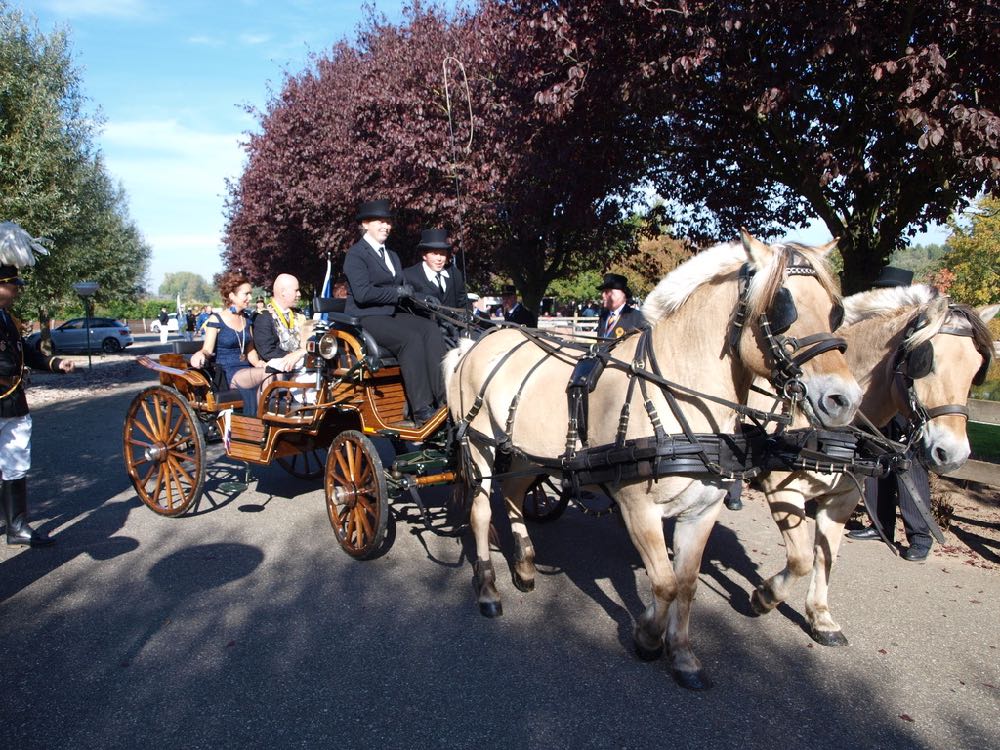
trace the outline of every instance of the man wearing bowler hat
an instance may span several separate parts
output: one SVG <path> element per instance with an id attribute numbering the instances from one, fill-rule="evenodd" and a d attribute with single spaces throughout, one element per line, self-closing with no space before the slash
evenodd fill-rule
<path id="1" fill-rule="evenodd" d="M 46 252 L 39 244 L 26 239 L 27 235 L 17 226 L 17 233 L 5 233 L 0 242 L 0 474 L 0 490 L 6 526 L 6 544 L 13 545 L 48 546 L 54 541 L 28 525 L 26 475 L 31 465 L 31 444 L 32 422 L 26 398 L 23 379 L 25 365 L 35 369 L 68 373 L 74 370 L 74 362 L 44 355 L 41 351 L 25 346 L 18 322 L 10 310 L 25 282 L 19 277 L 18 267 L 34 264 L 33 251 Z"/>
<path id="2" fill-rule="evenodd" d="M 513 323 L 531 328 L 537 327 L 537 317 L 521 304 L 519 300 L 516 288 L 512 285 L 506 285 L 502 288 L 501 295 L 501 302 L 504 320 Z"/>
<path id="3" fill-rule="evenodd" d="M 632 307 L 627 301 L 631 296 L 626 277 L 619 274 L 609 273 L 604 275 L 603 282 L 598 288 L 602 296 L 602 310 L 599 317 L 597 332 L 600 337 L 610 339 L 619 338 L 629 331 L 637 330 L 645 326 L 645 321 L 640 311 Z"/>
<path id="4" fill-rule="evenodd" d="M 423 261 L 405 269 L 404 274 L 407 283 L 411 284 L 417 297 L 432 297 L 445 306 L 455 308 L 466 308 L 467 298 L 465 283 L 460 271 L 451 262 L 452 250 L 446 229 L 423 229 L 418 247 Z"/>
<path id="5" fill-rule="evenodd" d="M 441 364 L 447 347 L 440 331 L 431 320 L 416 315 L 401 307 L 401 303 L 414 296 L 414 287 L 406 282 L 398 255 L 384 245 L 392 228 L 392 213 L 388 200 L 377 200 L 363 203 L 356 214 L 364 234 L 347 252 L 344 261 L 344 272 L 350 285 L 344 313 L 360 319 L 362 327 L 372 335 L 378 344 L 391 352 L 399 362 L 412 420 L 418 426 L 430 419 L 446 401 Z"/>

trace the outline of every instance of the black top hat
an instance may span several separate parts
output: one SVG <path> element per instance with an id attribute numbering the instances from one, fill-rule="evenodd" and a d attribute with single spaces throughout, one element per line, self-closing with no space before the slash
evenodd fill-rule
<path id="1" fill-rule="evenodd" d="M 501 292 L 501 296 L 512 295 L 517 295 L 517 291 L 515 285 L 503 285 Z"/>
<path id="2" fill-rule="evenodd" d="M 356 221 L 362 221 L 372 219 L 380 219 L 391 220 L 393 216 L 389 201 L 385 199 L 381 199 L 362 203 L 357 212 Z"/>
<path id="3" fill-rule="evenodd" d="M 881 270 L 873 285 L 875 287 L 886 287 L 909 286 L 912 282 L 914 272 L 891 266 L 885 266 Z"/>
<path id="4" fill-rule="evenodd" d="M 434 228 L 432 229 L 424 229 L 421 233 L 421 240 L 417 247 L 421 248 L 443 250 L 452 250 L 448 240 L 448 234 L 446 229 Z"/>
<path id="5" fill-rule="evenodd" d="M 609 273 L 604 275 L 603 283 L 597 288 L 600 291 L 615 289 L 625 292 L 626 296 L 630 296 L 627 278 L 622 274 Z"/>
<path id="6" fill-rule="evenodd" d="M 16 266 L 12 265 L 0 265 L 0 283 L 10 283 L 19 286 L 24 286 L 25 284 L 24 280 L 19 277 L 19 272 Z"/>

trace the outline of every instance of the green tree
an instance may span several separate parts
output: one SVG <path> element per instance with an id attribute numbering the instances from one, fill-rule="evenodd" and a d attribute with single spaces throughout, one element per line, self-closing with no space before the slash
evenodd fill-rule
<path id="1" fill-rule="evenodd" d="M 193 272 L 181 271 L 182 272 L 169 273 L 165 275 L 163 283 L 159 287 L 158 294 L 162 297 L 175 297 L 179 293 L 183 303 L 192 302 L 206 302 L 216 296 L 216 292 L 209 282 L 199 275 Z"/>
<path id="2" fill-rule="evenodd" d="M 96 281 L 102 286 L 94 301 L 99 305 L 133 299 L 145 276 L 150 249 L 128 216 L 126 194 L 109 178 L 94 139 L 99 116 L 86 111 L 79 73 L 74 66 L 65 31 L 44 35 L 19 12 L 0 0 L 0 217 L 17 222 L 32 235 L 46 237 L 50 254 L 24 273 L 30 283 L 19 301 L 18 310 L 46 321 L 50 310 L 76 302 L 72 283 L 83 279 Z"/>
<path id="3" fill-rule="evenodd" d="M 946 244 L 949 252 L 941 259 L 941 267 L 954 273 L 954 279 L 949 289 L 949 294 L 958 301 L 977 306 L 1000 302 L 1000 227 L 1000 198 L 984 198 L 976 208 L 966 213 L 968 224 L 952 219 L 949 223 L 953 232 Z"/>

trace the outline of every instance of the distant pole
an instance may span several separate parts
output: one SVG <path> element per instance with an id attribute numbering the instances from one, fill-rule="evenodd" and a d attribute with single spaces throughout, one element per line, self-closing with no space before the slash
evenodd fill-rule
<path id="1" fill-rule="evenodd" d="M 73 288 L 83 301 L 85 309 L 85 316 L 87 331 L 87 341 L 88 369 L 92 369 L 91 328 L 91 299 L 101 286 L 96 282 L 83 281 L 73 284 Z"/>

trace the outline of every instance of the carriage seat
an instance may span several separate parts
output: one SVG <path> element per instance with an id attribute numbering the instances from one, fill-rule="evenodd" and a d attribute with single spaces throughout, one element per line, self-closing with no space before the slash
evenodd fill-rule
<path id="1" fill-rule="evenodd" d="M 205 377 L 209 383 L 217 403 L 231 405 L 238 408 L 242 408 L 242 394 L 238 389 L 220 388 L 225 379 L 224 375 L 212 360 L 208 360 L 202 368 L 191 368 Z M 201 342 L 195 341 L 173 341 L 172 346 L 174 354 L 190 355 L 202 348 Z"/>
<path id="2" fill-rule="evenodd" d="M 337 298 L 318 298 L 314 298 L 313 311 L 319 313 L 326 313 L 329 320 L 341 330 L 345 330 L 360 340 L 372 371 L 376 371 L 381 368 L 398 366 L 398 361 L 390 351 L 380 346 L 369 332 L 362 328 L 360 319 L 343 312 L 345 300 Z"/>

